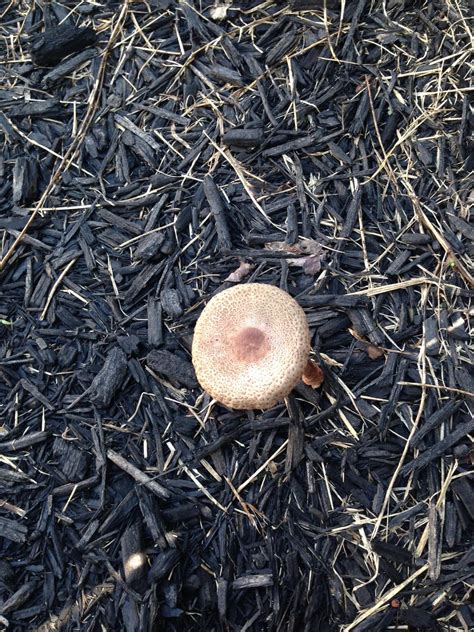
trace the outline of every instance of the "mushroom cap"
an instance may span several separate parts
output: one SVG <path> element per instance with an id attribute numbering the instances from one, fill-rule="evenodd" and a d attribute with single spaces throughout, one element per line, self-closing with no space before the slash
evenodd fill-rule
<path id="1" fill-rule="evenodd" d="M 310 332 L 304 311 L 290 295 L 274 286 L 259 283 L 240 284 L 223 291 L 213 297 L 205 307 L 196 324 L 192 346 L 192 360 L 199 383 L 214 399 L 231 408 L 239 409 L 270 408 L 285 397 L 301 379 L 310 352 Z"/>

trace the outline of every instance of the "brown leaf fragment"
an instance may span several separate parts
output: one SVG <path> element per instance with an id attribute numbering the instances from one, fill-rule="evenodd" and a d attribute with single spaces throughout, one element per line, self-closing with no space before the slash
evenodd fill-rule
<path id="1" fill-rule="evenodd" d="M 252 264 L 242 261 L 237 269 L 230 274 L 225 280 L 225 281 L 237 283 L 242 282 L 245 277 L 251 272 L 254 267 Z"/>
<path id="2" fill-rule="evenodd" d="M 303 373 L 302 379 L 305 384 L 314 388 L 319 388 L 324 380 L 324 374 L 320 366 L 313 361 L 309 359 Z"/>
<path id="3" fill-rule="evenodd" d="M 309 256 L 286 260 L 289 266 L 295 267 L 299 267 L 303 268 L 304 273 L 308 275 L 315 275 L 320 271 L 321 267 L 321 255 L 309 255 Z"/>
<path id="4" fill-rule="evenodd" d="M 368 355 L 371 360 L 375 360 L 380 358 L 384 356 L 384 351 L 378 347 L 374 345 L 370 344 L 368 344 L 366 348 L 366 351 Z"/>
<path id="5" fill-rule="evenodd" d="M 302 259 L 302 265 L 304 273 L 308 275 L 315 275 L 320 271 L 321 267 L 321 255 L 310 255 Z"/>
<path id="6" fill-rule="evenodd" d="M 307 255 L 296 258 L 289 258 L 287 262 L 289 266 L 298 267 L 302 267 L 305 274 L 310 275 L 315 275 L 321 270 L 321 261 L 325 255 L 321 245 L 317 241 L 310 239 L 301 239 L 295 244 L 291 245 L 284 241 L 270 242 L 265 244 L 265 249 L 280 252 L 287 252 L 296 255 Z"/>
<path id="7" fill-rule="evenodd" d="M 299 239 L 296 244 L 291 245 L 284 241 L 267 242 L 264 249 L 282 252 L 287 252 L 293 254 L 316 255 L 322 255 L 322 247 L 320 243 L 311 239 Z"/>
<path id="8" fill-rule="evenodd" d="M 384 350 L 378 346 L 368 342 L 363 335 L 353 328 L 349 328 L 349 331 L 353 337 L 357 340 L 359 344 L 358 347 L 364 350 L 367 354 L 371 360 L 376 360 L 384 356 Z"/>

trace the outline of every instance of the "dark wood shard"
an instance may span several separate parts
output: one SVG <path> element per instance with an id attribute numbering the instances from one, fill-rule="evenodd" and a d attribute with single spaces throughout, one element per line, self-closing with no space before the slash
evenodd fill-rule
<path id="1" fill-rule="evenodd" d="M 453 490 L 456 495 L 462 502 L 471 520 L 474 520 L 474 490 L 472 482 L 466 477 L 455 480 L 453 484 Z"/>
<path id="2" fill-rule="evenodd" d="M 422 630 L 440 630 L 440 627 L 437 625 L 436 618 L 432 613 L 419 608 L 408 607 L 401 610 L 399 619 L 401 623 L 407 624 L 411 627 L 415 627 Z"/>
<path id="3" fill-rule="evenodd" d="M 415 447 L 419 446 L 425 436 L 434 429 L 438 427 L 441 423 L 449 421 L 450 417 L 458 410 L 462 407 L 462 402 L 450 401 L 447 404 L 432 414 L 429 418 L 425 419 L 424 423 L 421 428 L 418 429 L 412 438 L 411 445 Z"/>
<path id="4" fill-rule="evenodd" d="M 27 157 L 20 157 L 15 161 L 15 165 L 13 171 L 13 187 L 12 200 L 16 203 L 23 204 L 36 198 L 37 194 L 38 170 L 37 163 L 33 158 Z"/>
<path id="5" fill-rule="evenodd" d="M 18 521 L 16 521 L 6 518 L 0 516 L 0 537 L 16 542 L 21 543 L 25 542 L 27 538 L 28 530 L 26 526 Z"/>
<path id="6" fill-rule="evenodd" d="M 46 99 L 33 102 L 23 102 L 19 101 L 14 104 L 9 112 L 9 116 L 12 118 L 35 117 L 41 117 L 47 115 L 53 115 L 61 111 L 62 107 L 56 98 L 49 99 Z"/>
<path id="7" fill-rule="evenodd" d="M 146 584 L 147 560 L 142 541 L 141 530 L 139 524 L 134 523 L 127 527 L 120 540 L 122 564 L 124 571 L 125 580 L 128 585 L 140 592 L 145 588 Z"/>
<path id="8" fill-rule="evenodd" d="M 465 436 L 474 430 L 474 419 L 461 424 L 453 431 L 442 440 L 430 448 L 426 449 L 422 454 L 412 461 L 403 466 L 401 470 L 401 474 L 406 475 L 412 471 L 425 467 L 427 464 L 443 455 L 446 451 L 454 445 Z"/>
<path id="9" fill-rule="evenodd" d="M 24 584 L 13 594 L 9 598 L 4 601 L 0 607 L 0 613 L 6 614 L 20 608 L 28 599 L 33 592 L 37 589 L 37 581 L 29 581 Z"/>
<path id="10" fill-rule="evenodd" d="M 43 76 L 42 85 L 45 88 L 49 88 L 62 78 L 71 73 L 77 68 L 79 68 L 83 63 L 88 61 L 96 55 L 96 51 L 93 49 L 82 51 L 76 55 L 59 64 L 53 69 Z"/>
<path id="11" fill-rule="evenodd" d="M 232 588 L 235 590 L 246 589 L 253 589 L 271 586 L 273 585 L 273 578 L 271 573 L 255 573 L 255 574 L 243 576 L 236 579 L 232 582 Z"/>
<path id="12" fill-rule="evenodd" d="M 148 572 L 149 581 L 158 581 L 164 578 L 172 569 L 180 558 L 180 554 L 178 550 L 174 549 L 168 549 L 158 554 L 151 566 Z"/>
<path id="13" fill-rule="evenodd" d="M 84 49 L 95 44 L 97 37 L 95 32 L 92 28 L 88 27 L 79 28 L 73 25 L 64 23 L 64 24 L 46 30 L 42 33 L 31 35 L 29 39 L 29 46 L 33 62 L 38 65 L 47 66 L 53 66 L 66 56 Z"/>
<path id="14" fill-rule="evenodd" d="M 264 138 L 264 134 L 262 128 L 256 128 L 252 129 L 246 128 L 241 129 L 239 128 L 234 128 L 226 131 L 222 138 L 224 143 L 230 146 L 246 148 L 256 147 L 262 144 Z"/>
<path id="15" fill-rule="evenodd" d="M 213 79 L 221 82 L 230 84 L 236 86 L 243 86 L 244 82 L 242 77 L 239 72 L 231 68 L 217 64 L 204 68 L 201 64 L 197 64 L 197 66 L 201 71 L 205 70 L 209 75 Z"/>
<path id="16" fill-rule="evenodd" d="M 191 363 L 184 360 L 176 354 L 163 350 L 153 350 L 147 356 L 147 365 L 154 371 L 163 375 L 175 383 L 181 384 L 189 388 L 196 388 L 197 382 L 194 369 Z"/>
<path id="17" fill-rule="evenodd" d="M 176 289 L 172 288 L 167 288 L 162 291 L 160 295 L 160 300 L 163 310 L 168 317 L 172 319 L 176 319 L 180 317 L 183 313 L 182 300 L 180 295 Z"/>
<path id="18" fill-rule="evenodd" d="M 218 238 L 219 248 L 223 251 L 227 251 L 232 248 L 232 244 L 225 213 L 224 206 L 221 196 L 212 176 L 206 176 L 203 182 L 204 192 L 205 194 L 215 221 Z"/>
<path id="19" fill-rule="evenodd" d="M 162 329 L 162 310 L 161 303 L 149 296 L 147 307 L 147 318 L 148 324 L 147 331 L 148 343 L 152 346 L 159 346 L 161 343 L 163 338 Z"/>
<path id="20" fill-rule="evenodd" d="M 117 337 L 117 342 L 120 347 L 127 355 L 127 356 L 134 355 L 138 354 L 140 344 L 140 340 L 137 335 L 131 335 L 121 336 Z"/>
<path id="21" fill-rule="evenodd" d="M 44 406 L 49 410 L 53 410 L 54 406 L 51 403 L 31 381 L 24 377 L 20 382 L 20 386 L 29 393 Z"/>
<path id="22" fill-rule="evenodd" d="M 148 264 L 141 267 L 130 286 L 129 286 L 125 295 L 125 299 L 126 303 L 130 303 L 134 301 L 139 294 L 144 290 L 155 276 L 159 273 L 163 266 L 159 263 L 157 264 Z"/>
<path id="23" fill-rule="evenodd" d="M 72 445 L 57 437 L 54 443 L 53 450 L 56 457 L 59 461 L 59 467 L 67 480 L 82 480 L 87 471 L 89 459 L 89 455 L 77 449 Z"/>
<path id="24" fill-rule="evenodd" d="M 21 449 L 29 448 L 34 445 L 42 442 L 46 440 L 51 432 L 41 431 L 31 433 L 27 434 L 19 438 L 0 442 L 0 451 L 6 451 L 4 452 L 23 450 Z"/>
<path id="25" fill-rule="evenodd" d="M 118 346 L 110 350 L 101 369 L 92 382 L 90 387 L 89 394 L 91 401 L 100 406 L 108 406 L 118 391 L 125 377 L 127 369 L 127 362 L 125 353 Z"/>
<path id="26" fill-rule="evenodd" d="M 147 261 L 159 256 L 161 246 L 165 238 L 164 234 L 161 232 L 155 232 L 141 239 L 137 247 L 135 248 L 133 256 L 134 260 L 138 261 L 142 260 Z"/>

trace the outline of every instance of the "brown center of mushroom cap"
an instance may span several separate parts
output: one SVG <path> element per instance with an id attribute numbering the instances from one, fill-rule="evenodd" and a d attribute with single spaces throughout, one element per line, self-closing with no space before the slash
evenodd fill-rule
<path id="1" fill-rule="evenodd" d="M 255 327 L 246 327 L 238 331 L 231 341 L 233 355 L 237 361 L 245 363 L 252 363 L 257 362 L 264 358 L 270 350 L 270 342 L 264 332 Z"/>

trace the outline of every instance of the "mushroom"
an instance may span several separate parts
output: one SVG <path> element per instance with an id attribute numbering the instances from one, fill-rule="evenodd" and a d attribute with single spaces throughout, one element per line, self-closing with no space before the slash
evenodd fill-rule
<path id="1" fill-rule="evenodd" d="M 310 346 L 310 332 L 304 311 L 290 295 L 275 286 L 258 283 L 249 283 L 235 286 L 225 290 L 213 297 L 204 309 L 196 324 L 192 346 L 192 360 L 199 383 L 213 398 L 228 407 L 236 409 L 270 408 L 288 395 L 293 388 L 301 379 L 309 358 Z"/>

